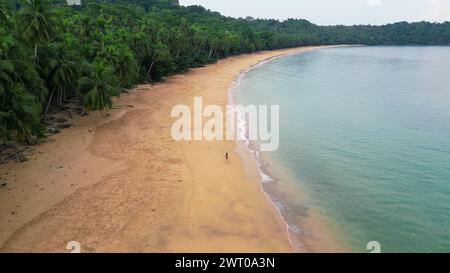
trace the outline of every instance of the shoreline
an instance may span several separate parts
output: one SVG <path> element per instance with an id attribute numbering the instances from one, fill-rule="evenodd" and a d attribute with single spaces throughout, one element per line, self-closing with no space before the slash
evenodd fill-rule
<path id="1" fill-rule="evenodd" d="M 170 77 L 162 83 L 138 86 L 129 94 L 114 100 L 114 105 L 134 105 L 112 110 L 110 118 L 102 118 L 98 111 L 83 118 L 75 118 L 73 127 L 65 130 L 34 149 L 29 161 L 21 163 L 8 163 L 0 166 L 0 175 L 9 182 L 7 187 L 0 190 L 0 199 L 3 205 L 0 209 L 0 252 L 67 252 L 65 247 L 68 241 L 79 241 L 83 252 L 292 252 L 287 231 L 281 216 L 268 198 L 261 193 L 260 185 L 252 182 L 245 175 L 242 159 L 233 155 L 228 163 L 223 161 L 224 151 L 234 151 L 236 142 L 176 142 L 170 138 L 170 109 L 177 104 L 192 105 L 193 96 L 202 96 L 206 104 L 226 105 L 228 101 L 228 91 L 237 74 L 261 61 L 286 54 L 321 47 L 304 47 L 300 48 L 261 52 L 231 57 L 210 65 Z"/>

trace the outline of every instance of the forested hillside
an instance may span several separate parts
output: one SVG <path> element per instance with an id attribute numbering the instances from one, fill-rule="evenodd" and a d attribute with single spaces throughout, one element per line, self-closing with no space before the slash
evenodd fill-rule
<path id="1" fill-rule="evenodd" d="M 63 106 L 67 100 L 79 100 L 87 110 L 106 110 L 112 107 L 111 97 L 119 95 L 120 91 L 139 83 L 156 81 L 167 75 L 207 64 L 231 55 L 257 51 L 306 45 L 329 44 L 450 44 L 450 23 L 438 24 L 424 22 L 411 24 L 400 23 L 383 26 L 318 26 L 304 20 L 263 20 L 250 18 L 238 19 L 226 17 L 198 6 L 180 7 L 178 1 L 162 0 L 84 0 L 82 6 L 67 6 L 64 0 L 0 0 L 0 140 L 17 139 L 23 141 L 30 135 L 44 136 L 41 121 L 48 111 Z"/>

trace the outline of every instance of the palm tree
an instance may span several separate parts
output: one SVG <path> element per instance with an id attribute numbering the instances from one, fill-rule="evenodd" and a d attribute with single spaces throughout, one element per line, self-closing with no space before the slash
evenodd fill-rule
<path id="1" fill-rule="evenodd" d="M 4 95 L 8 87 L 12 84 L 13 84 L 13 79 L 15 71 L 14 72 L 14 67 L 11 61 L 7 60 L 0 60 L 0 97 L 1 99 Z"/>
<path id="2" fill-rule="evenodd" d="M 88 75 L 83 77 L 78 80 L 79 91 L 84 95 L 84 103 L 85 107 L 89 110 L 108 110 L 112 108 L 112 103 L 111 96 L 118 96 L 117 86 L 118 88 L 118 78 L 114 74 L 114 69 L 103 61 L 96 61 L 93 65 L 93 67 Z"/>
<path id="3" fill-rule="evenodd" d="M 12 38 L 8 36 L 1 36 L 0 39 L 0 106 L 5 98 L 7 90 L 14 82 L 15 74 L 15 68 L 13 63 L 9 56 L 9 52 L 11 47 L 14 42 Z"/>
<path id="4" fill-rule="evenodd" d="M 39 118 L 41 111 L 41 98 L 45 95 L 42 89 L 43 85 L 32 64 L 26 59 L 23 51 L 18 42 L 10 36 L 0 36 L 0 138 L 6 139 L 12 136 L 19 140 L 23 140 L 28 136 L 39 132 Z"/>
<path id="5" fill-rule="evenodd" d="M 117 54 L 114 59 L 115 75 L 117 75 L 120 81 L 121 86 L 125 87 L 129 87 L 131 84 L 135 83 L 138 77 L 139 70 L 138 65 L 133 54 L 131 50 L 125 48 L 119 47 Z"/>
<path id="6" fill-rule="evenodd" d="M 151 72 L 153 67 L 155 63 L 162 63 L 168 61 L 171 57 L 169 48 L 161 42 L 157 42 L 157 43 L 153 49 L 152 56 L 152 61 L 149 68 L 148 73 L 147 73 L 150 80 L 151 82 Z"/>
<path id="7" fill-rule="evenodd" d="M 11 17 L 10 6 L 9 2 L 8 2 L 4 0 L 0 0 L 0 23 L 4 23 L 7 24 L 10 20 Z"/>
<path id="8" fill-rule="evenodd" d="M 95 27 L 90 16 L 78 15 L 77 14 L 77 19 L 76 24 L 78 28 L 78 32 L 80 39 L 84 42 L 88 40 L 89 40 L 90 37 L 92 32 L 94 32 Z"/>
<path id="9" fill-rule="evenodd" d="M 12 84 L 6 91 L 2 97 L 0 105 L 0 120 L 1 138 L 8 138 L 9 136 L 8 132 L 19 140 L 22 141 L 34 131 L 39 125 L 40 108 L 34 96 L 29 93 L 22 84 Z"/>
<path id="10" fill-rule="evenodd" d="M 134 33 L 132 37 L 132 44 L 131 46 L 134 53 L 138 60 L 138 73 L 140 76 L 142 65 L 143 60 L 150 58 L 150 57 L 152 53 L 152 44 L 150 39 L 148 35 L 141 31 Z"/>
<path id="11" fill-rule="evenodd" d="M 8 93 L 12 86 L 14 82 L 13 80 L 15 72 L 13 64 L 10 60 L 0 59 L 0 139 L 4 139 L 8 137 L 7 133 L 11 123 L 12 118 L 12 114 L 10 111 L 8 103 Z M 3 55 L 3 42 L 0 51 L 1 55 Z"/>
<path id="12" fill-rule="evenodd" d="M 50 40 L 53 36 L 52 19 L 53 13 L 50 8 L 48 0 L 26 0 L 25 4 L 20 11 L 18 15 L 18 25 L 23 37 L 26 41 L 34 46 L 34 54 L 35 62 L 37 59 L 37 48 L 39 43 L 45 42 Z"/>

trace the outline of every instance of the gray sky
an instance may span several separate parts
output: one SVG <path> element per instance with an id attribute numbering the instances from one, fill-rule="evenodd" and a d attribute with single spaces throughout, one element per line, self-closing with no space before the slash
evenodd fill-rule
<path id="1" fill-rule="evenodd" d="M 420 21 L 424 20 L 434 22 L 450 21 L 450 0 L 180 0 L 180 4 L 185 6 L 190 5 L 200 5 L 228 16 L 239 17 L 251 16 L 257 18 L 273 18 L 277 19 L 296 18 L 306 19 L 314 23 L 321 25 L 329 25 L 342 24 L 346 25 L 359 24 L 383 24 L 401 21 Z"/>

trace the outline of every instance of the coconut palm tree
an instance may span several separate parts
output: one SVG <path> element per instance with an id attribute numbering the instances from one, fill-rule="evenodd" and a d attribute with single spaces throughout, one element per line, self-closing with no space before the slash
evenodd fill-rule
<path id="1" fill-rule="evenodd" d="M 0 0 L 0 23 L 4 23 L 5 24 L 9 23 L 9 22 L 11 18 L 11 14 L 10 10 L 11 10 L 10 4 L 8 1 L 4 0 Z"/>
<path id="2" fill-rule="evenodd" d="M 59 106 L 63 105 L 63 101 L 66 97 L 66 92 L 68 88 L 74 87 L 77 79 L 79 75 L 79 67 L 77 63 L 73 61 L 67 60 L 63 57 L 47 60 L 47 64 L 43 70 L 43 74 L 47 76 L 46 77 L 47 84 L 52 91 L 48 100 L 46 109 L 45 114 L 47 114 L 50 105 L 53 99 L 55 91 L 57 92 L 57 101 Z"/>
<path id="3" fill-rule="evenodd" d="M 135 32 L 137 33 L 132 34 L 132 39 L 131 48 L 138 61 L 138 75 L 140 75 L 141 74 L 142 64 L 144 60 L 150 58 L 150 57 L 152 53 L 152 44 L 150 39 L 148 35 L 141 31 Z"/>
<path id="4" fill-rule="evenodd" d="M 0 60 L 0 103 L 5 99 L 6 93 L 8 88 L 13 84 L 13 80 L 14 74 L 15 73 L 13 63 L 8 60 Z"/>
<path id="5" fill-rule="evenodd" d="M 4 102 L 7 90 L 7 89 L 13 85 L 16 73 L 14 65 L 9 55 L 10 49 L 15 41 L 9 36 L 0 36 L 0 103 Z"/>
<path id="6" fill-rule="evenodd" d="M 37 58 L 38 43 L 46 42 L 52 39 L 53 35 L 53 30 L 52 21 L 53 13 L 50 7 L 48 0 L 26 0 L 18 15 L 18 26 L 23 38 L 30 44 L 34 45 L 34 54 L 35 62 Z"/>
<path id="7" fill-rule="evenodd" d="M 151 82 L 152 79 L 151 76 L 152 69 L 155 63 L 163 63 L 169 60 L 171 57 L 169 48 L 161 42 L 157 42 L 153 49 L 152 56 L 152 60 L 147 74 Z"/>
<path id="8" fill-rule="evenodd" d="M 2 35 L 0 38 L 0 138 L 6 138 L 15 137 L 16 139 L 23 140 L 28 136 L 36 133 L 39 129 L 39 118 L 41 111 L 41 99 L 45 96 L 46 92 L 43 88 L 43 84 L 34 68 L 33 64 L 26 58 L 23 50 L 19 43 L 9 35 Z"/>
<path id="9" fill-rule="evenodd" d="M 9 105 L 7 105 L 8 101 L 8 91 L 13 84 L 14 71 L 14 67 L 12 63 L 8 60 L 0 60 L 0 139 L 4 139 L 7 138 L 7 134 L 8 130 L 11 126 L 10 125 L 12 116 L 9 110 Z"/>
<path id="10" fill-rule="evenodd" d="M 36 129 L 39 125 L 40 108 L 34 96 L 29 93 L 21 83 L 17 83 L 8 87 L 8 88 L 2 97 L 0 105 L 0 122 L 1 138 L 7 138 L 11 135 L 15 136 L 18 140 L 22 141 Z"/>
<path id="11" fill-rule="evenodd" d="M 117 75 L 120 81 L 121 87 L 130 87 L 131 84 L 136 82 L 137 78 L 138 78 L 139 68 L 133 53 L 130 49 L 123 47 L 119 46 L 117 52 L 114 57 L 114 61 L 115 75 Z"/>

